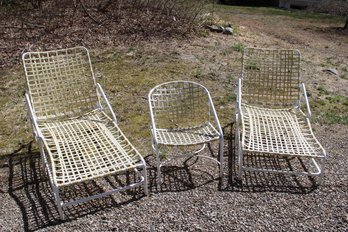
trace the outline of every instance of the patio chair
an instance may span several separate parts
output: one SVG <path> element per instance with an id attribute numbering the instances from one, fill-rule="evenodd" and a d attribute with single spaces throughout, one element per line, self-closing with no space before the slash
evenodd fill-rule
<path id="1" fill-rule="evenodd" d="M 244 170 L 249 171 L 256 171 L 289 174 L 296 175 L 319 176 L 318 185 L 321 181 L 326 157 L 326 152 L 313 134 L 310 123 L 311 113 L 304 83 L 300 83 L 300 54 L 298 50 L 276 50 L 266 49 L 246 48 L 243 53 L 242 70 L 241 76 L 238 81 L 237 108 L 236 119 L 237 123 L 236 140 L 238 152 L 238 161 L 239 165 L 238 176 L 240 179 Z M 285 159 L 287 164 L 293 160 L 302 165 L 286 167 L 286 169 L 267 164 L 259 164 L 245 165 L 244 158 L 245 155 L 250 155 L 254 157 L 274 157 L 276 160 Z M 302 107 L 306 110 L 306 114 L 302 111 Z"/>
<path id="2" fill-rule="evenodd" d="M 174 81 L 159 84 L 151 90 L 148 97 L 151 121 L 152 143 L 153 148 L 156 155 L 158 184 L 161 184 L 161 166 L 173 158 L 182 157 L 191 157 L 195 155 L 201 157 L 211 159 L 217 162 L 220 166 L 220 177 L 222 177 L 223 149 L 223 133 L 213 104 L 209 91 L 203 86 L 194 82 L 184 81 Z M 219 140 L 219 153 L 220 159 L 219 161 L 213 157 L 199 154 L 209 143 L 216 140 Z M 170 147 L 177 151 L 173 157 L 166 157 L 170 155 L 166 153 L 165 147 Z M 168 158 L 162 163 L 163 158 Z"/>
<path id="3" fill-rule="evenodd" d="M 106 196 L 113 193 L 141 186 L 147 195 L 147 185 L 146 164 L 143 158 L 124 135 L 118 126 L 115 115 L 100 85 L 96 83 L 88 50 L 83 47 L 73 48 L 42 52 L 26 52 L 22 57 L 26 77 L 27 89 L 25 96 L 31 123 L 45 167 L 46 167 L 60 217 L 64 220 L 63 208 L 71 205 Z M 63 187 L 114 174 L 124 173 L 127 171 L 135 171 L 136 178 L 129 184 L 128 182 L 120 187 L 115 187 L 111 190 L 75 200 L 62 201 L 60 192 Z"/>

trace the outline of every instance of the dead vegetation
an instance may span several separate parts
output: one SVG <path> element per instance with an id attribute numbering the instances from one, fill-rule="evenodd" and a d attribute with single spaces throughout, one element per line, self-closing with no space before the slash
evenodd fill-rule
<path id="1" fill-rule="evenodd" d="M 332 15 L 346 16 L 346 21 L 343 27 L 343 30 L 348 30 L 348 1 L 344 0 L 326 0 L 318 4 L 313 4 L 315 5 L 311 6 L 309 10 L 314 12 L 325 13 Z"/>
<path id="2" fill-rule="evenodd" d="M 59 1 L 49 0 L 9 0 L 0 2 L 0 52 L 4 55 L 0 56 L 0 67 L 11 66 L 19 63 L 20 54 L 28 50 L 47 49 L 80 45 L 103 48 L 124 43 L 130 44 L 153 38 L 186 37 L 194 33 L 200 22 L 199 17 L 204 10 L 207 2 L 206 0 L 183 1 L 175 0 L 104 0 L 100 1 L 92 0 Z"/>

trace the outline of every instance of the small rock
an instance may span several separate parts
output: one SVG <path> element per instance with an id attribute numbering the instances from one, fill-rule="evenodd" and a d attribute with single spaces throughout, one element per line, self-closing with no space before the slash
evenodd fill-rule
<path id="1" fill-rule="evenodd" d="M 213 25 L 207 25 L 208 28 L 213 32 L 218 32 L 219 33 L 224 32 L 225 28 L 221 26 Z"/>
<path id="2" fill-rule="evenodd" d="M 233 35 L 233 28 L 231 27 L 226 27 L 224 31 L 222 32 L 225 34 Z"/>
<path id="3" fill-rule="evenodd" d="M 134 57 L 134 53 L 135 52 L 131 51 L 125 54 L 127 55 L 125 56 L 130 57 Z"/>
<path id="4" fill-rule="evenodd" d="M 326 68 L 328 69 L 323 69 L 322 71 L 333 75 L 338 76 L 339 74 L 337 70 L 333 68 Z"/>
<path id="5" fill-rule="evenodd" d="M 199 61 L 194 55 L 188 54 L 181 54 L 180 57 L 181 59 L 186 61 L 193 62 L 197 62 Z"/>

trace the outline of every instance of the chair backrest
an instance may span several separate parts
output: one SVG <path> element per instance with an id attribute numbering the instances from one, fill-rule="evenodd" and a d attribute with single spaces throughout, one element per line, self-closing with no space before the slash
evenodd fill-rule
<path id="1" fill-rule="evenodd" d="M 82 47 L 71 48 L 52 51 L 38 52 L 26 52 L 22 57 L 27 83 L 27 89 L 34 112 L 38 120 L 44 121 L 47 120 L 54 120 L 72 117 L 79 116 L 97 107 L 98 98 L 96 90 L 96 85 L 88 50 Z"/>
<path id="2" fill-rule="evenodd" d="M 206 124 L 209 120 L 210 113 L 209 96 L 208 90 L 203 86 L 194 82 L 184 81 L 173 81 L 164 83 L 157 86 L 152 89 L 149 94 L 149 104 L 151 115 L 157 128 L 168 129 L 186 128 L 198 126 Z"/>
<path id="3" fill-rule="evenodd" d="M 275 108 L 291 107 L 295 104 L 299 97 L 300 69 L 300 54 L 298 50 L 274 50 L 266 49 L 246 48 L 243 53 L 242 76 L 242 102 L 253 105 L 274 107 Z"/>

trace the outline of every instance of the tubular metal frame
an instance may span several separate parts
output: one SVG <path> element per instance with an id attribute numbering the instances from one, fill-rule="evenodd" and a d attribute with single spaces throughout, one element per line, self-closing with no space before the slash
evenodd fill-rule
<path id="1" fill-rule="evenodd" d="M 97 96 L 96 108 L 92 111 L 100 111 L 106 118 L 105 124 L 109 119 L 112 125 L 124 140 L 124 143 L 127 144 L 128 148 L 135 152 L 139 159 L 137 163 L 122 170 L 115 170 L 109 173 L 105 173 L 91 177 L 71 182 L 63 183 L 58 183 L 56 175 L 57 175 L 55 168 L 56 165 L 53 158 L 42 131 L 43 127 L 39 125 L 39 121 L 42 124 L 43 119 L 38 119 L 35 112 L 30 95 L 29 79 L 28 74 L 28 68 L 31 64 L 27 62 L 26 57 L 32 54 L 40 54 L 41 52 L 28 52 L 23 54 L 22 57 L 25 72 L 27 80 L 27 92 L 25 96 L 26 103 L 28 108 L 28 112 L 32 128 L 37 142 L 39 146 L 42 161 L 47 171 L 50 183 L 58 210 L 59 215 L 62 220 L 64 220 L 63 208 L 110 195 L 117 192 L 123 191 L 141 186 L 144 188 L 145 195 L 148 195 L 148 180 L 147 176 L 146 163 L 144 159 L 127 139 L 118 127 L 116 117 L 114 112 L 100 84 L 95 82 L 95 79 L 88 50 L 84 47 L 78 47 L 74 48 L 43 52 L 41 53 L 45 53 L 65 51 L 73 50 L 74 49 L 83 51 L 87 57 L 88 61 L 86 65 L 89 65 L 91 77 L 94 83 L 95 93 Z M 123 187 L 115 188 L 111 190 L 94 195 L 74 200 L 63 202 L 60 196 L 60 189 L 61 187 L 102 177 L 108 175 L 125 172 L 133 169 L 140 179 L 139 181 Z M 111 117 L 106 116 L 105 109 L 101 103 L 106 103 L 106 108 L 110 111 Z M 78 154 L 82 156 L 87 154 Z M 104 120 L 99 122 L 104 123 Z M 114 139 L 113 143 L 115 143 Z"/>
<path id="2" fill-rule="evenodd" d="M 235 139 L 236 140 L 238 159 L 238 172 L 237 177 L 241 180 L 244 171 L 266 172 L 306 176 L 319 176 L 318 184 L 322 183 L 323 172 L 327 157 L 327 153 L 315 137 L 310 124 L 311 112 L 307 95 L 304 83 L 298 84 L 298 89 L 297 100 L 294 101 L 292 107 L 278 105 L 274 108 L 263 100 L 263 96 L 253 93 L 248 92 L 248 100 L 253 98 L 249 96 L 257 97 L 256 104 L 247 101 L 243 101 L 243 84 L 244 78 L 255 78 L 249 76 L 245 77 L 246 68 L 245 59 L 246 54 L 251 50 L 256 53 L 269 52 L 274 59 L 278 52 L 293 52 L 298 55 L 298 61 L 300 66 L 300 53 L 296 50 L 283 50 L 267 49 L 245 48 L 243 53 L 242 70 L 241 76 L 238 80 L 236 110 L 236 122 L 237 126 Z M 244 166 L 244 153 L 253 154 L 273 155 L 277 157 L 298 158 L 301 162 L 305 159 L 313 163 L 315 170 L 311 171 L 282 170 L 265 168 L 257 168 Z M 271 134 L 280 136 L 289 135 L 291 130 L 295 131 L 292 136 L 292 143 L 278 137 L 271 138 L 266 136 Z M 249 144 L 253 142 L 250 136 L 257 137 L 257 144 L 253 146 Z M 257 64 L 257 57 L 253 62 L 254 69 L 258 69 Z M 304 102 L 307 113 L 302 112 L 301 107 Z M 255 118 L 261 121 L 254 122 L 250 121 Z M 277 78 L 271 76 L 272 81 Z M 258 128 L 252 127 L 256 124 Z M 263 90 L 258 89 L 259 93 Z M 284 126 L 287 123 L 289 127 Z M 272 62 L 268 61 L 260 61 L 263 62 Z M 260 67 L 265 64 L 261 63 Z M 295 96 L 296 92 L 291 95 Z M 288 70 L 284 67 L 283 70 Z M 284 83 L 283 86 L 288 86 Z M 298 79 L 300 77 L 298 72 Z M 283 126 L 282 128 L 277 125 Z"/>
<path id="3" fill-rule="evenodd" d="M 167 162 L 175 158 L 180 158 L 185 157 L 190 158 L 194 156 L 209 159 L 219 164 L 219 177 L 222 178 L 223 174 L 223 170 L 222 166 L 223 162 L 223 153 L 224 141 L 223 132 L 210 94 L 207 88 L 200 84 L 194 82 L 181 80 L 179 81 L 171 81 L 160 84 L 151 89 L 148 95 L 149 108 L 151 123 L 152 143 L 152 147 L 156 155 L 157 173 L 157 179 L 158 187 L 161 183 L 161 167 Z M 156 119 L 155 112 L 156 108 L 155 103 L 157 103 L 161 100 L 156 100 L 154 97 L 156 91 L 160 92 L 157 96 L 161 96 L 161 90 L 170 91 L 183 88 L 184 89 L 186 88 L 182 86 L 191 86 L 188 88 L 200 88 L 206 96 L 208 101 L 207 102 L 209 109 L 207 113 L 207 120 L 204 124 L 211 126 L 215 137 L 210 139 L 209 137 L 211 132 L 190 131 L 191 128 L 198 128 L 193 122 L 188 126 L 183 128 L 179 127 L 173 129 L 170 125 L 169 128 L 158 127 L 158 123 Z M 160 146 L 167 146 L 176 148 L 188 146 L 201 145 L 203 147 L 188 154 L 178 154 L 162 162 L 160 155 Z M 206 145 L 215 140 L 219 140 L 219 156 L 220 161 L 208 156 L 198 154 L 206 148 Z M 188 138 L 175 138 L 174 132 L 169 139 L 160 139 L 159 133 L 163 131 L 168 134 L 173 131 L 181 133 L 186 133 Z M 191 106 L 185 106 L 181 111 L 187 112 L 191 110 Z M 208 139 L 203 140 L 194 134 L 205 135 Z M 172 102 L 173 100 L 170 95 L 163 101 L 168 102 Z M 216 128 L 209 122 L 212 114 Z M 171 122 L 174 127 L 175 122 Z M 173 112 L 168 112 L 169 114 L 173 114 Z M 167 103 L 163 103 L 161 107 Z M 178 99 L 174 99 L 175 102 Z"/>

